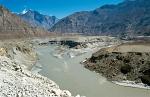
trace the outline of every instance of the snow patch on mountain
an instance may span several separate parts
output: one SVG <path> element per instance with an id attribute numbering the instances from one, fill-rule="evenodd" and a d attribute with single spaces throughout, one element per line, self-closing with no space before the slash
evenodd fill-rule
<path id="1" fill-rule="evenodd" d="M 25 14 L 29 11 L 26 9 L 25 9 L 21 12 L 21 14 Z"/>

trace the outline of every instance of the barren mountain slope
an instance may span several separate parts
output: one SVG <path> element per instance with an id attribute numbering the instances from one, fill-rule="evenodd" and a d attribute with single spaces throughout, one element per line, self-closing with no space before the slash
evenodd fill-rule
<path id="1" fill-rule="evenodd" d="M 20 18 L 14 14 L 13 14 L 7 9 L 1 6 L 0 7 L 0 37 L 1 39 L 12 38 L 28 37 L 36 36 L 40 36 L 46 34 L 46 31 L 42 30 L 44 29 L 35 28 L 31 27 L 30 24 L 27 23 L 22 20 L 20 19 L 22 18 Z"/>
<path id="2" fill-rule="evenodd" d="M 150 0 L 125 0 L 125 1 L 116 5 L 105 5 L 92 11 L 84 11 L 75 13 L 62 19 L 51 28 L 50 31 L 54 32 L 69 33 L 80 33 L 92 35 L 98 34 L 99 35 L 107 35 L 120 36 L 124 36 L 129 35 L 127 36 L 136 35 L 150 35 Z"/>

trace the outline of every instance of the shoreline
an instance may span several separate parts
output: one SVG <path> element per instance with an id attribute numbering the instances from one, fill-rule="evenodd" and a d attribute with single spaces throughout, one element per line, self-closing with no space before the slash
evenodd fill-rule
<path id="1" fill-rule="evenodd" d="M 142 83 L 135 83 L 134 81 L 130 81 L 126 80 L 127 81 L 119 81 L 121 82 L 117 81 L 109 81 L 117 85 L 126 87 L 137 88 L 143 89 L 150 90 L 150 86 L 146 85 Z"/>
<path id="2" fill-rule="evenodd" d="M 134 81 L 128 81 L 127 79 L 126 81 L 109 81 L 108 79 L 107 81 L 112 83 L 116 85 L 123 86 L 123 87 L 138 88 L 140 89 L 150 90 L 150 86 L 147 85 L 142 83 L 136 83 Z M 84 62 L 86 62 L 86 59 L 84 61 L 80 62 L 81 65 L 83 65 L 83 67 L 85 68 L 84 65 L 86 64 Z M 102 76 L 100 73 L 97 73 L 97 72 L 88 69 L 89 71 L 96 73 Z M 107 79 L 106 77 L 103 76 L 105 78 Z M 87 68 L 86 68 L 87 69 Z"/>
<path id="3" fill-rule="evenodd" d="M 125 87 L 136 88 L 143 89 L 150 90 L 150 86 L 147 85 L 142 83 L 136 83 L 133 81 L 125 80 L 127 81 L 112 81 L 106 80 L 116 85 L 117 85 Z M 86 59 L 81 62 L 80 63 L 82 66 L 83 64 L 84 69 L 86 64 L 85 62 L 88 60 Z M 102 76 L 101 73 L 98 73 L 94 71 L 90 70 L 87 68 L 85 68 L 92 72 L 96 73 Z M 105 78 L 107 79 L 106 76 Z M 104 77 L 104 76 L 103 75 L 103 77 Z"/>

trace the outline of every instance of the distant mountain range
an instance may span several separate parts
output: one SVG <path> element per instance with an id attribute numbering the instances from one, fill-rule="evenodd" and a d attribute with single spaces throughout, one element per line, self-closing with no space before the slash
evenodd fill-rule
<path id="1" fill-rule="evenodd" d="M 54 16 L 50 16 L 44 15 L 36 11 L 30 10 L 24 10 L 23 13 L 17 14 L 17 15 L 12 13 L 7 9 L 1 6 L 0 7 L 0 38 L 4 36 L 11 37 L 33 36 L 39 36 L 44 34 L 48 32 L 67 33 L 79 33 L 89 35 L 107 35 L 123 37 L 128 36 L 134 36 L 139 35 L 150 36 L 150 0 L 125 0 L 125 1 L 116 5 L 105 5 L 92 11 L 87 11 L 77 12 L 60 20 Z M 45 28 L 43 29 L 40 28 Z"/>
<path id="2" fill-rule="evenodd" d="M 42 36 L 47 34 L 47 31 L 46 31 L 42 29 L 40 29 L 36 27 L 32 27 L 31 25 L 24 21 L 19 17 L 15 14 L 12 13 L 7 9 L 2 6 L 0 6 L 0 39 L 5 39 L 16 38 L 27 37 L 38 36 Z"/>
<path id="3" fill-rule="evenodd" d="M 150 35 L 150 0 L 125 0 L 125 1 L 119 4 L 115 5 L 105 5 L 92 11 L 89 11 L 77 12 L 73 14 L 62 19 L 55 24 L 49 31 L 53 32 L 68 33 L 79 33 L 91 35 L 102 35 L 121 36 L 127 36 L 142 35 L 146 35 L 146 36 Z"/>
<path id="4" fill-rule="evenodd" d="M 29 10 L 25 10 L 20 14 L 17 15 L 19 16 L 25 21 L 32 25 L 34 27 L 40 27 L 46 29 L 46 30 L 51 28 L 53 25 L 59 21 L 59 19 L 54 16 L 52 16 L 44 15 L 38 12 L 38 11 Z"/>

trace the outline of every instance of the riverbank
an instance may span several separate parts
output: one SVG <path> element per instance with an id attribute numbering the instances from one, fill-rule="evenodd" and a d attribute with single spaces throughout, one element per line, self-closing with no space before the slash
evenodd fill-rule
<path id="1" fill-rule="evenodd" d="M 42 97 L 73 97 L 69 91 L 67 90 L 61 90 L 57 84 L 49 79 L 38 74 L 33 73 L 30 71 L 35 64 L 37 60 L 37 55 L 34 49 L 33 50 L 33 45 L 30 40 L 4 40 L 0 42 L 0 78 L 1 76 L 0 83 L 0 97 Z M 80 97 L 79 95 L 76 97 Z"/>
<path id="2" fill-rule="evenodd" d="M 109 47 L 104 49 L 102 49 L 92 55 L 92 57 L 85 61 L 84 62 L 85 69 L 86 68 L 90 70 L 102 74 L 105 78 L 106 76 L 107 80 L 111 81 L 116 84 L 119 85 L 134 87 L 148 89 L 150 89 L 149 87 L 150 83 L 149 71 L 150 67 L 149 69 L 150 49 L 149 43 L 143 43 L 131 42 L 133 43 L 128 43 L 122 44 L 118 46 Z"/>
<path id="3" fill-rule="evenodd" d="M 138 88 L 145 89 L 149 90 L 150 88 L 150 86 L 146 85 L 142 83 L 137 83 L 133 81 L 131 81 L 126 80 L 126 81 L 117 82 L 119 81 L 113 81 L 111 82 L 117 85 L 120 85 L 126 87 Z"/>

